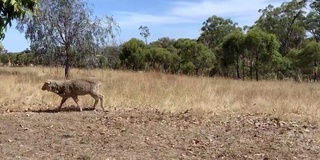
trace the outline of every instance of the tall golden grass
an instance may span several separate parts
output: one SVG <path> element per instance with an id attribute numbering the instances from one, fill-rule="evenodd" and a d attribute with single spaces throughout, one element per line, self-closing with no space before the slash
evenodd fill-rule
<path id="1" fill-rule="evenodd" d="M 272 114 L 281 118 L 290 119 L 300 118 L 317 122 L 320 122 L 320 85 L 317 83 L 299 83 L 284 81 L 244 81 L 218 78 L 200 77 L 196 77 L 177 75 L 170 75 L 162 73 L 150 72 L 137 72 L 106 70 L 97 69 L 91 70 L 86 70 L 72 69 L 71 74 L 72 78 L 76 78 L 95 77 L 103 82 L 102 92 L 105 96 L 105 107 L 108 109 L 132 107 L 139 107 L 156 109 L 164 111 L 177 112 L 189 109 L 205 111 L 215 114 L 222 114 L 259 113 Z M 56 108 L 60 102 L 60 97 L 52 93 L 42 91 L 41 87 L 44 81 L 48 79 L 63 79 L 64 75 L 63 68 L 52 68 L 30 67 L 19 68 L 5 67 L 0 67 L 0 110 L 10 110 L 23 111 L 29 109 L 34 110 L 39 109 Z M 84 107 L 93 105 L 94 100 L 89 96 L 83 96 L 79 98 Z M 66 106 L 75 104 L 71 98 L 64 104 Z"/>

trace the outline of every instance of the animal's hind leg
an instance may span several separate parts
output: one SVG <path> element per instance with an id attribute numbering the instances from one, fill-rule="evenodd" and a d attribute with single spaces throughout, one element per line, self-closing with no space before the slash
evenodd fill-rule
<path id="1" fill-rule="evenodd" d="M 103 111 L 105 111 L 103 105 L 103 100 L 104 96 L 100 94 L 91 94 L 91 95 L 95 100 L 95 104 L 94 102 L 93 108 L 95 109 L 97 104 L 99 101 L 100 99 L 101 103 L 101 106 Z"/>
<path id="2" fill-rule="evenodd" d="M 93 105 L 94 110 L 96 106 L 99 100 L 99 99 L 96 95 L 92 95 L 92 96 L 95 100 L 95 101 Z"/>
<path id="3" fill-rule="evenodd" d="M 102 110 L 105 111 L 104 106 L 104 96 L 100 94 L 99 97 Z"/>
<path id="4" fill-rule="evenodd" d="M 79 101 L 78 96 L 72 96 L 73 99 L 77 105 L 77 106 L 80 110 L 80 112 L 82 112 L 82 108 L 79 104 Z"/>

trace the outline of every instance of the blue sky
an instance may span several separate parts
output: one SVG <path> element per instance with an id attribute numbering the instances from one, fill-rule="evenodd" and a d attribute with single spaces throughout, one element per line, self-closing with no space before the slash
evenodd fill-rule
<path id="1" fill-rule="evenodd" d="M 225 18 L 230 18 L 240 26 L 247 25 L 252 25 L 259 16 L 258 10 L 265 8 L 269 3 L 275 6 L 279 6 L 286 0 L 203 0 L 87 0 L 94 5 L 93 10 L 95 15 L 101 16 L 102 15 L 112 15 L 119 24 L 121 28 L 120 38 L 118 36 L 118 42 L 124 42 L 134 37 L 142 39 L 138 31 L 139 25 L 148 26 L 151 34 L 148 40 L 150 42 L 162 37 L 179 38 L 197 38 L 200 34 L 200 29 L 203 23 L 209 16 L 216 15 Z M 29 42 L 24 38 L 24 34 L 15 29 L 15 22 L 13 25 L 6 33 L 6 38 L 1 42 L 6 49 L 11 52 L 20 52 L 29 47 Z"/>

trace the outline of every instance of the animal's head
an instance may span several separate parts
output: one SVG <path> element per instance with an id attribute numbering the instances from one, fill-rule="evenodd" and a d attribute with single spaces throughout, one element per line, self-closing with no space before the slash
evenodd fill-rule
<path id="1" fill-rule="evenodd" d="M 49 81 L 46 81 L 42 87 L 42 90 L 46 91 L 55 92 L 57 90 L 58 86 L 56 82 L 52 80 L 47 80 Z"/>

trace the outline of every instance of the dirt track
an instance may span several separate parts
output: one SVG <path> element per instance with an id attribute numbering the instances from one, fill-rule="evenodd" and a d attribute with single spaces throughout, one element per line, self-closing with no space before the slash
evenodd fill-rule
<path id="1" fill-rule="evenodd" d="M 0 159 L 124 159 L 266 159 L 318 159 L 320 155 L 320 133 L 317 126 L 309 123 L 285 122 L 273 117 L 265 115 L 241 115 L 233 117 L 202 115 L 191 111 L 179 114 L 161 113 L 155 110 L 126 109 L 107 112 L 107 113 L 88 111 L 81 112 L 73 111 L 51 112 L 47 111 L 39 112 L 17 112 L 0 114 Z"/>

